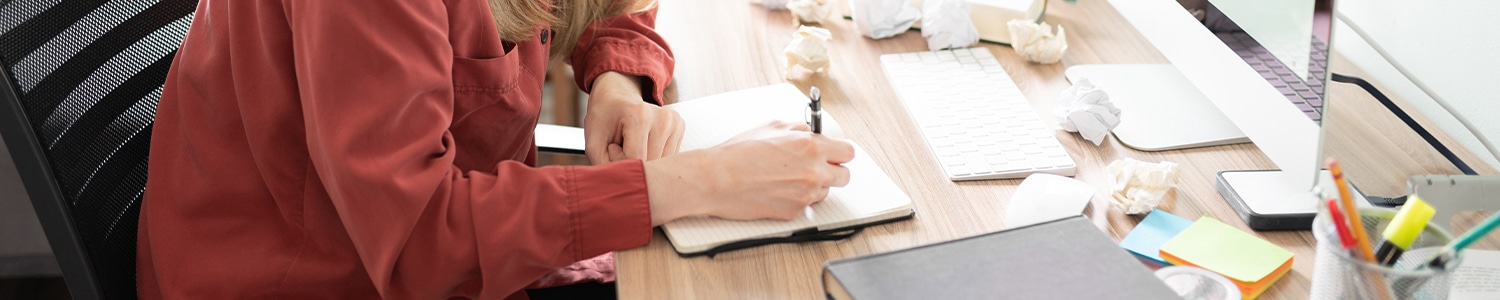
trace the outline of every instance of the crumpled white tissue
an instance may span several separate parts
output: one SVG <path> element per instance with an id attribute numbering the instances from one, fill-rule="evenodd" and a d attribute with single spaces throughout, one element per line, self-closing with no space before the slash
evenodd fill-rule
<path id="1" fill-rule="evenodd" d="M 1112 130 L 1119 125 L 1121 110 L 1110 101 L 1107 93 L 1091 83 L 1087 78 L 1079 80 L 1061 93 L 1059 100 L 1053 111 L 1053 115 L 1059 126 L 1069 132 L 1077 132 L 1085 139 L 1099 146 Z"/>
<path id="2" fill-rule="evenodd" d="M 787 8 L 788 0 L 759 0 L 760 4 L 767 10 L 785 10 L 789 8 Z"/>
<path id="3" fill-rule="evenodd" d="M 830 58 L 828 54 L 829 44 L 832 38 L 831 32 L 823 28 L 808 26 L 801 26 L 795 34 L 789 44 L 784 50 L 787 60 L 786 78 L 790 79 L 794 67 L 800 65 L 807 69 L 819 72 L 826 70 L 830 63 Z"/>
<path id="4" fill-rule="evenodd" d="M 1066 37 L 1063 29 L 1059 24 L 1056 34 L 1052 33 L 1051 26 L 1045 22 L 1037 24 L 1027 20 L 1015 19 L 1007 23 L 1011 38 L 1011 46 L 1022 58 L 1032 62 L 1046 64 L 1055 63 L 1059 61 L 1067 49 Z"/>
<path id="5" fill-rule="evenodd" d="M 777 10 L 786 9 L 786 0 L 760 0 L 760 7 L 765 7 L 765 10 Z"/>
<path id="6" fill-rule="evenodd" d="M 851 16 L 854 21 L 856 29 L 864 35 L 873 39 L 881 39 L 891 37 L 906 31 L 921 17 L 921 13 L 906 0 L 849 0 L 851 8 Z"/>
<path id="7" fill-rule="evenodd" d="M 786 8 L 791 11 L 794 19 L 794 24 L 822 23 L 833 11 L 833 0 L 792 0 L 784 5 Z"/>
<path id="8" fill-rule="evenodd" d="M 922 35 L 927 38 L 929 49 L 934 51 L 943 49 L 967 47 L 978 42 L 979 38 L 978 29 L 971 20 L 970 9 L 966 0 L 925 0 L 922 9 Z"/>
<path id="9" fill-rule="evenodd" d="M 1122 210 L 1127 214 L 1134 215 L 1149 213 L 1159 205 L 1170 190 L 1175 187 L 1178 175 L 1178 164 L 1168 161 L 1163 161 L 1159 163 L 1148 163 L 1129 158 L 1125 158 L 1114 161 L 1106 167 L 1111 176 L 1110 191 L 1113 206 Z"/>

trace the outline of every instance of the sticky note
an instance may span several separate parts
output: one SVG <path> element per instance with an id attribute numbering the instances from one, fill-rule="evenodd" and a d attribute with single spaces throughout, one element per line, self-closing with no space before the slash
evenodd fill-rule
<path id="1" fill-rule="evenodd" d="M 1165 265 L 1171 265 L 1159 255 L 1160 248 L 1167 242 L 1194 223 L 1194 222 L 1160 210 L 1153 210 L 1121 241 L 1120 245 L 1127 250 L 1135 254 Z"/>
<path id="2" fill-rule="evenodd" d="M 1278 246 L 1207 216 L 1204 216 L 1160 247 L 1160 253 L 1164 256 L 1170 255 L 1184 262 L 1216 272 L 1235 280 L 1245 282 L 1258 282 L 1275 272 L 1284 265 L 1288 265 L 1293 256 L 1292 253 Z"/>

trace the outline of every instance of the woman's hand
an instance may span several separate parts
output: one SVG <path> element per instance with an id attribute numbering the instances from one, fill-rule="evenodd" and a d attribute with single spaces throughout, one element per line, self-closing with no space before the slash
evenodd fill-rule
<path id="1" fill-rule="evenodd" d="M 681 217 L 704 215 L 732 219 L 746 220 L 766 218 L 784 220 L 795 218 L 808 206 L 826 197 L 830 187 L 845 186 L 849 180 L 851 171 L 840 165 L 853 159 L 854 149 L 851 144 L 809 132 L 806 124 L 783 122 L 778 121 L 743 133 L 715 147 L 681 153 L 645 164 L 653 223 L 659 225 Z"/>
<path id="2" fill-rule="evenodd" d="M 589 99 L 583 125 L 586 140 L 585 154 L 593 164 L 601 164 L 624 159 L 636 158 L 646 160 L 652 160 L 677 153 L 684 130 L 684 122 L 676 112 L 642 101 L 642 79 L 614 72 L 606 72 L 596 78 Z"/>

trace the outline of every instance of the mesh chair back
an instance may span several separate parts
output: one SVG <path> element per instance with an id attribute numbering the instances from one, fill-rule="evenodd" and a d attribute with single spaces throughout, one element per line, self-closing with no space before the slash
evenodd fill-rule
<path id="1" fill-rule="evenodd" d="M 135 299 L 135 259 L 137 222 L 146 176 L 148 148 L 155 111 L 168 68 L 191 22 L 197 0 L 0 0 L 0 58 L 6 78 L 0 89 L 0 127 L 65 275 L 71 294 L 77 299 Z"/>

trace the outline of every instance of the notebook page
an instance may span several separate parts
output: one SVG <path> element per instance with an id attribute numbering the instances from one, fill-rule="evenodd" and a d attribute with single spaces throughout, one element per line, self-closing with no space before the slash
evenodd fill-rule
<path id="1" fill-rule="evenodd" d="M 828 198 L 808 209 L 802 216 L 790 221 L 763 220 L 740 221 L 703 217 L 682 219 L 663 225 L 663 229 L 679 252 L 687 253 L 704 251 L 718 245 L 751 239 L 787 236 L 795 231 L 819 227 L 818 224 L 843 223 L 852 220 L 868 219 L 881 213 L 909 207 L 910 200 L 879 168 L 868 155 L 856 146 L 856 159 L 845 166 L 850 168 L 852 176 L 849 187 L 832 189 Z M 719 94 L 666 106 L 679 112 L 687 127 L 680 150 L 685 151 L 704 148 L 719 144 L 739 133 L 765 124 L 773 120 L 804 122 L 807 103 L 807 97 L 788 83 Z M 825 135 L 842 139 L 841 131 L 831 116 L 824 115 Z"/>
<path id="2" fill-rule="evenodd" d="M 910 209 L 910 200 L 874 162 L 862 148 L 856 145 L 856 159 L 844 165 L 851 170 L 851 180 L 848 186 L 832 188 L 826 199 L 809 207 L 803 214 L 790 221 L 768 220 L 741 221 L 704 217 L 698 217 L 678 220 L 663 226 L 664 231 L 681 252 L 698 252 L 729 242 L 772 237 L 785 237 L 796 231 L 810 228 L 829 229 L 846 227 L 906 215 Z"/>
<path id="3" fill-rule="evenodd" d="M 832 188 L 827 199 L 812 206 L 812 217 L 820 229 L 830 229 L 846 227 L 883 219 L 892 214 L 904 215 L 909 212 L 911 200 L 870 157 L 862 148 L 856 145 L 856 159 L 843 165 L 851 170 L 850 184 L 841 188 Z"/>

